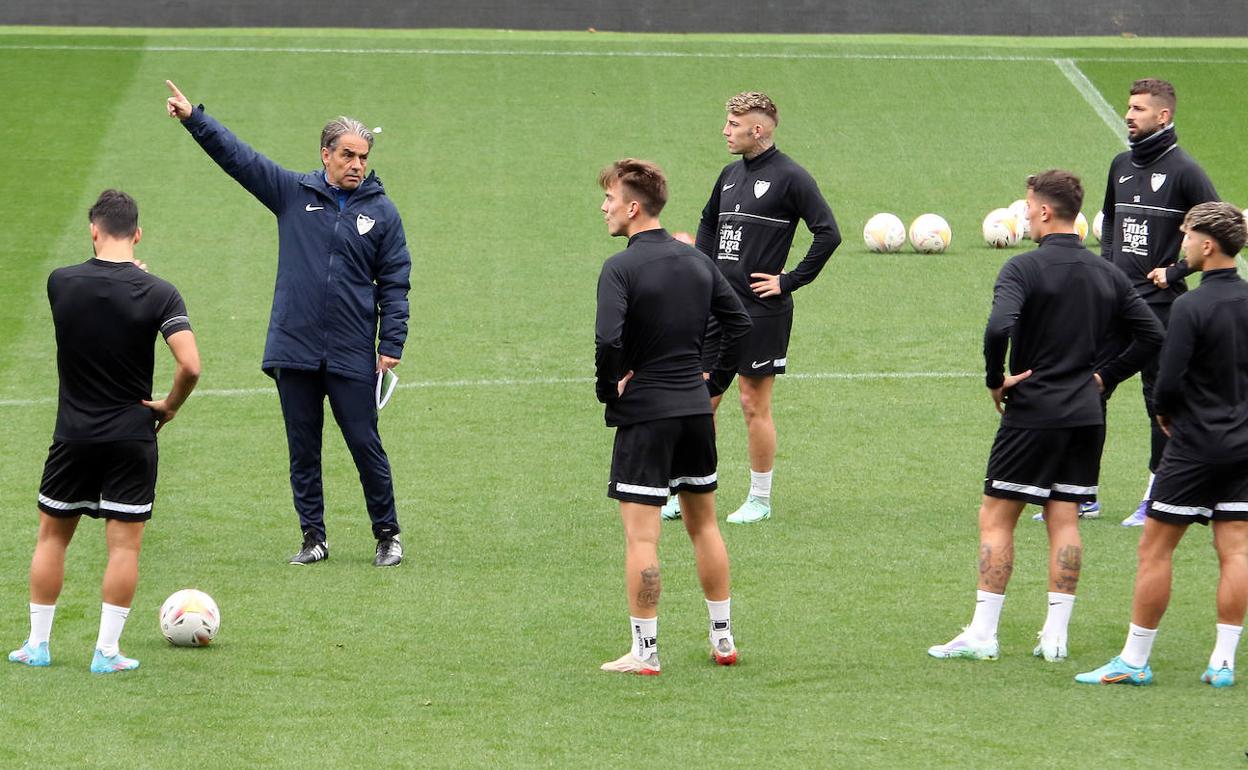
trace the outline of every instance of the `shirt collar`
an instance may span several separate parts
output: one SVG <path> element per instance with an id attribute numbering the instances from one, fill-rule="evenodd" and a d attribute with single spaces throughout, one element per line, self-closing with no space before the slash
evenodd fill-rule
<path id="1" fill-rule="evenodd" d="M 661 242 L 672 238 L 665 229 L 660 227 L 640 232 L 635 234 L 629 238 L 628 245 L 631 246 L 638 241 L 653 242 Z"/>

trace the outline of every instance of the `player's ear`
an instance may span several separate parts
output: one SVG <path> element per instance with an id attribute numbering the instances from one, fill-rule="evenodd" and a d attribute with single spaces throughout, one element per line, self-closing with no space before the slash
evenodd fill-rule
<path id="1" fill-rule="evenodd" d="M 142 235 L 142 227 L 136 227 L 132 243 L 137 245 L 141 239 Z"/>
<path id="2" fill-rule="evenodd" d="M 329 148 L 323 147 L 321 149 L 321 157 L 323 165 L 327 167 L 328 161 L 332 153 Z"/>

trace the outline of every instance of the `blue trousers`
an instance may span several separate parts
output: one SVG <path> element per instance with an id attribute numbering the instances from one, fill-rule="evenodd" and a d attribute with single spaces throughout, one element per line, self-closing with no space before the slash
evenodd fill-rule
<path id="1" fill-rule="evenodd" d="M 303 531 L 325 541 L 321 456 L 325 397 L 329 399 L 332 412 L 357 468 L 374 534 L 377 540 L 399 534 L 390 465 L 379 436 L 373 384 L 328 373 L 323 368 L 318 371 L 283 369 L 274 371 L 287 435 L 290 463 L 290 476 L 294 505 Z"/>

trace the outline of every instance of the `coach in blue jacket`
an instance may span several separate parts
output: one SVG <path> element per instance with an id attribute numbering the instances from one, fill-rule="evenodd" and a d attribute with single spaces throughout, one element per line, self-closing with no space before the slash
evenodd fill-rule
<path id="1" fill-rule="evenodd" d="M 374 136 L 361 122 L 343 116 L 327 123 L 320 142 L 323 168 L 305 174 L 284 169 L 237 138 L 167 81 L 171 93 L 166 106 L 215 162 L 278 217 L 279 249 L 276 284 L 262 367 L 277 383 L 288 440 L 292 492 L 303 533 L 303 546 L 290 563 L 307 564 L 328 558 L 321 473 L 323 406 L 326 395 L 358 470 L 377 543 L 376 566 L 396 566 L 402 559 L 390 466 L 378 433 L 374 386 L 378 374 L 399 364 L 407 332 L 410 259 L 399 214 L 374 174 L 365 175 Z"/>

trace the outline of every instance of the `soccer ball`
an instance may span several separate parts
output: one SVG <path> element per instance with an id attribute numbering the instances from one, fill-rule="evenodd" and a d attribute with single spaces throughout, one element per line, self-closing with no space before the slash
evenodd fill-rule
<path id="1" fill-rule="evenodd" d="M 182 589 L 171 595 L 163 604 L 160 611 L 160 625 L 162 633 L 169 642 L 176 646 L 196 647 L 207 645 L 217 635 L 220 624 L 220 615 L 217 605 L 209 595 L 196 589 Z"/>
<path id="2" fill-rule="evenodd" d="M 1028 216 L 1028 207 L 1026 199 L 1018 199 L 1011 204 L 1007 209 L 1014 214 L 1018 224 L 1020 236 L 1020 240 L 1030 238 L 1030 224 Z"/>
<path id="3" fill-rule="evenodd" d="M 909 240 L 916 251 L 923 253 L 940 253 L 945 251 L 951 243 L 951 228 L 945 219 L 937 214 L 928 213 L 919 216 L 914 220 L 909 229 Z"/>
<path id="4" fill-rule="evenodd" d="M 868 250 L 877 253 L 890 253 L 899 251 L 906 241 L 906 228 L 901 219 L 892 213 L 878 213 L 869 219 L 864 228 L 863 235 L 864 241 Z"/>
<path id="5" fill-rule="evenodd" d="M 1098 242 L 1102 241 L 1103 224 L 1104 216 L 1103 211 L 1098 211 L 1093 220 L 1092 227 L 1092 231 Z"/>
<path id="6" fill-rule="evenodd" d="M 1085 241 L 1087 237 L 1089 229 L 1089 224 L 1087 219 L 1083 213 L 1079 212 L 1075 221 L 1075 225 L 1078 236 L 1081 243 Z"/>
<path id="7" fill-rule="evenodd" d="M 982 226 L 983 234 L 986 244 L 994 248 L 1004 248 L 1017 246 L 1021 238 L 1021 233 L 1016 216 L 1009 208 L 997 208 L 990 212 L 984 220 Z"/>

